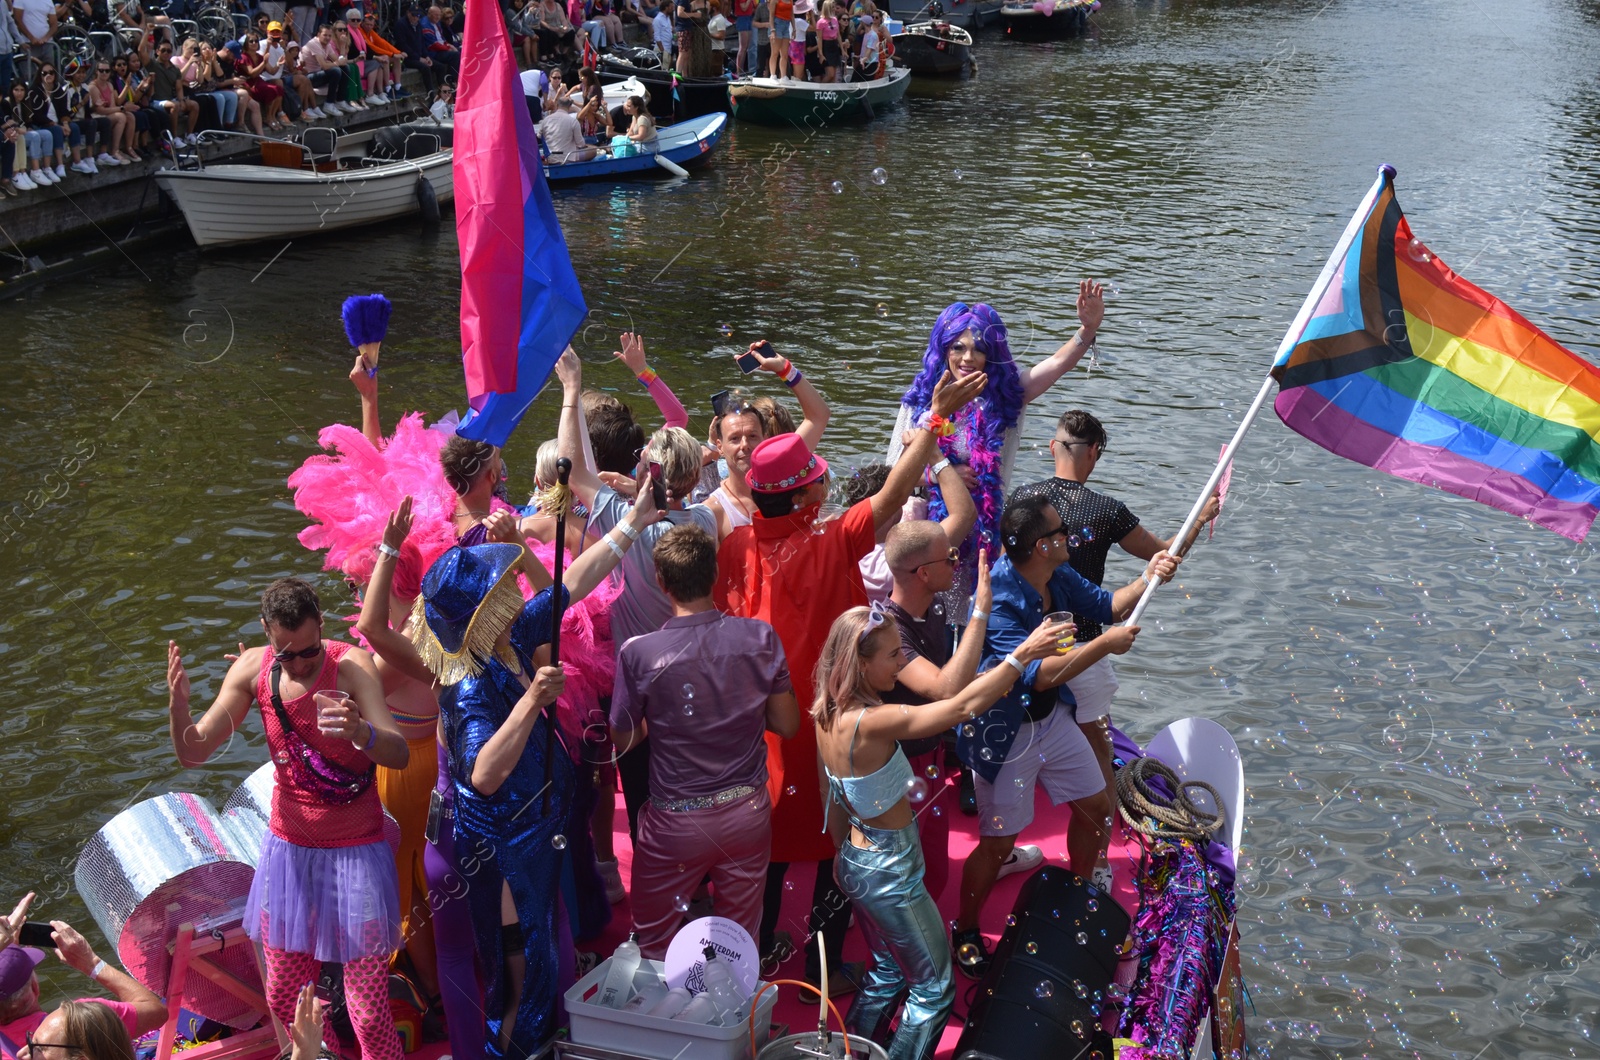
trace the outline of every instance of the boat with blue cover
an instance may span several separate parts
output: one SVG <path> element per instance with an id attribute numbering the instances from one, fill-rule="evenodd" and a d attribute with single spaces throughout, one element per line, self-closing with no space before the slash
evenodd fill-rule
<path id="1" fill-rule="evenodd" d="M 614 180 L 665 174 L 682 175 L 679 171 L 693 168 L 706 163 L 722 139 L 728 120 L 727 114 L 713 113 L 661 128 L 653 150 L 629 151 L 623 146 L 621 154 L 604 154 L 592 160 L 544 166 L 546 177 L 551 184 Z"/>

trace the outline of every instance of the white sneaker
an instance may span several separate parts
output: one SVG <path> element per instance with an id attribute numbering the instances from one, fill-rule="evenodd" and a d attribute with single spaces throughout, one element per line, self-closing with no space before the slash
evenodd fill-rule
<path id="1" fill-rule="evenodd" d="M 40 169 L 31 171 L 32 180 L 38 185 L 43 186 L 54 185 L 57 181 L 52 172 L 48 167 L 41 167 Z"/>
<path id="2" fill-rule="evenodd" d="M 350 108 L 342 102 L 335 101 L 327 104 L 326 109 L 337 115 L 343 115 L 351 112 Z"/>
<path id="3" fill-rule="evenodd" d="M 91 167 L 91 163 L 86 160 L 74 161 L 70 168 L 75 172 L 87 175 L 93 174 L 96 171 Z"/>
<path id="4" fill-rule="evenodd" d="M 95 160 L 99 165 L 106 166 L 114 166 L 122 164 L 105 152 L 101 152 L 96 156 Z"/>
<path id="5" fill-rule="evenodd" d="M 612 904 L 618 904 L 626 898 L 626 890 L 620 876 L 618 863 L 615 859 L 607 861 L 598 861 L 597 865 L 603 882 L 608 900 Z"/>
<path id="6" fill-rule="evenodd" d="M 87 168 L 87 172 L 91 174 L 98 174 L 99 169 L 93 158 L 86 156 L 83 160 L 84 164 Z"/>
<path id="7" fill-rule="evenodd" d="M 58 179 L 64 179 L 66 174 L 66 168 L 63 164 L 59 163 L 54 166 L 53 175 Z"/>
<path id="8" fill-rule="evenodd" d="M 34 190 L 38 187 L 24 172 L 18 171 L 13 175 L 13 186 L 20 191 L 29 191 Z"/>
<path id="9" fill-rule="evenodd" d="M 366 97 L 365 101 L 368 105 L 380 107 L 386 105 L 390 102 L 386 97 L 374 93 Z"/>
<path id="10" fill-rule="evenodd" d="M 308 120 L 321 120 L 324 116 L 319 108 L 313 107 L 302 111 L 302 117 Z"/>
<path id="11" fill-rule="evenodd" d="M 1041 865 L 1044 859 L 1043 851 L 1037 845 L 1025 844 L 1016 846 L 999 871 L 999 878 L 1014 874 L 1029 872 Z"/>

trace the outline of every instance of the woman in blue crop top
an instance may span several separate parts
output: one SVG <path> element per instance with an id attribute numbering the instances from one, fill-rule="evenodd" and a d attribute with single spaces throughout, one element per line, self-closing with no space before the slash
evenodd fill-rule
<path id="1" fill-rule="evenodd" d="M 932 1057 L 954 1000 L 951 959 L 940 914 L 923 884 L 924 862 L 907 793 L 913 776 L 897 741 L 935 735 L 989 708 L 1004 695 L 1028 664 L 1054 655 L 1070 624 L 1040 626 L 1016 651 L 951 699 L 915 706 L 882 704 L 881 696 L 892 689 L 903 663 L 897 626 L 882 608 L 853 607 L 834 622 L 818 663 L 813 718 L 830 791 L 828 827 L 839 847 L 834 870 L 837 883 L 853 903 L 873 955 L 873 964 L 845 1019 L 850 1034 L 871 1038 L 892 1019 L 898 993 L 910 989 L 889 1053 L 890 1060 L 925 1060 Z M 979 579 L 987 581 L 987 561 L 979 559 Z"/>

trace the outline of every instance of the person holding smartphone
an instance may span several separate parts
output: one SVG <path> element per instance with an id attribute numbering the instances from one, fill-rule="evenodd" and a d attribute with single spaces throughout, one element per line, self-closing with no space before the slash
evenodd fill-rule
<path id="1" fill-rule="evenodd" d="M 50 1015 L 40 1006 L 40 986 L 34 969 L 48 957 L 44 947 L 54 948 L 57 958 L 115 995 L 115 1000 L 100 998 L 78 998 L 78 1002 L 98 1003 L 111 1009 L 121 1019 L 131 1039 L 164 1025 L 168 1011 L 163 1001 L 124 972 L 101 960 L 84 937 L 64 921 L 29 922 L 25 919 L 35 896 L 31 892 L 18 901 L 9 916 L 0 916 L 0 1036 L 13 1051 L 20 1050 Z"/>

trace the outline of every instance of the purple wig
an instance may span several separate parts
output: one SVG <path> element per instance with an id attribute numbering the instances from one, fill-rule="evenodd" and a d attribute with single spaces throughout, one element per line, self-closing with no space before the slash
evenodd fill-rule
<path id="1" fill-rule="evenodd" d="M 967 330 L 973 331 L 977 348 L 986 358 L 987 386 L 979 398 L 990 437 L 983 440 L 998 453 L 1006 431 L 1016 425 L 1025 400 L 1018 370 L 1008 344 L 1006 327 L 998 314 L 991 306 L 981 303 L 972 306 L 956 301 L 939 315 L 932 329 L 920 372 L 901 400 L 919 413 L 930 408 L 933 389 L 948 366 L 947 350 Z"/>

